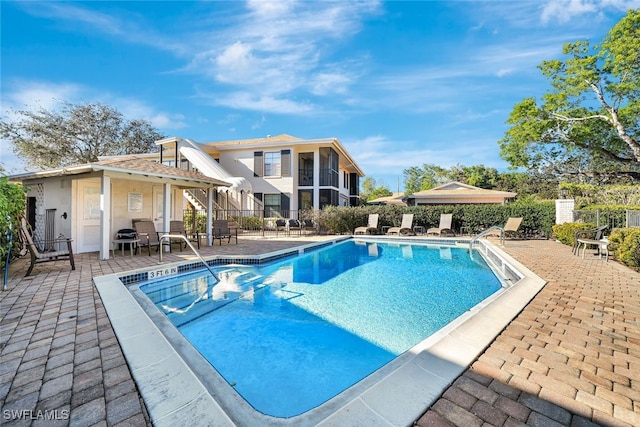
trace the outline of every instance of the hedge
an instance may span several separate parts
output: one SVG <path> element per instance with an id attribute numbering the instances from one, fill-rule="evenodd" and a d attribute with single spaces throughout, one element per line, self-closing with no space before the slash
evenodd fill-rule
<path id="1" fill-rule="evenodd" d="M 403 213 L 412 213 L 414 217 L 414 226 L 422 226 L 426 229 L 439 226 L 440 214 L 447 213 L 453 214 L 452 228 L 459 233 L 463 227 L 467 227 L 474 232 L 480 231 L 496 225 L 503 227 L 509 217 L 523 217 L 520 231 L 526 235 L 550 238 L 555 220 L 555 204 L 552 202 L 524 204 L 515 203 L 504 205 L 447 205 L 413 206 L 404 207 L 396 206 L 325 207 L 319 214 L 318 222 L 329 234 L 337 234 L 352 233 L 355 228 L 367 224 L 369 214 L 379 214 L 379 227 L 400 225 Z"/>

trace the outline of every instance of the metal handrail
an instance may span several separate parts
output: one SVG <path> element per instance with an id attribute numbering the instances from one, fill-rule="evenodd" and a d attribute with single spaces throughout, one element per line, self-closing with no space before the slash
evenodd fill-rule
<path id="1" fill-rule="evenodd" d="M 469 252 L 471 253 L 473 248 L 473 244 L 480 238 L 489 233 L 490 231 L 495 230 L 500 230 L 500 246 L 504 246 L 505 231 L 503 227 L 497 226 L 493 226 L 481 232 L 472 238 L 469 243 Z"/>
<path id="2" fill-rule="evenodd" d="M 170 245 L 170 239 L 180 239 L 184 241 L 191 249 L 201 261 L 209 271 L 214 279 L 218 282 L 221 280 L 218 277 L 208 264 L 202 257 L 200 254 L 187 238 L 187 237 L 183 235 L 167 234 L 163 234 L 159 236 L 160 247 L 159 254 L 159 262 L 162 262 L 163 252 L 162 240 L 166 238 L 169 242 Z"/>

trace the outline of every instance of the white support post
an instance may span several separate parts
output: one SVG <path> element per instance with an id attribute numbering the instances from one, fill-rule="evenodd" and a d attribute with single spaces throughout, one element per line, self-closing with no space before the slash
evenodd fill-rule
<path id="1" fill-rule="evenodd" d="M 162 227 L 162 231 L 168 233 L 170 229 L 170 223 L 172 215 L 171 207 L 171 203 L 172 187 L 170 183 L 165 183 L 163 186 L 163 210 Z M 161 245 L 165 252 L 170 252 L 170 247 L 166 246 Z"/>
<path id="2" fill-rule="evenodd" d="M 313 174 L 313 206 L 315 209 L 319 209 L 320 199 L 319 191 L 320 177 L 320 158 L 319 147 L 314 151 Z"/>
<path id="3" fill-rule="evenodd" d="M 207 245 L 210 246 L 213 244 L 212 227 L 213 222 L 212 218 L 213 210 L 213 198 L 215 189 L 211 187 L 207 189 L 207 197 L 206 220 L 206 225 Z"/>
<path id="4" fill-rule="evenodd" d="M 100 246 L 99 257 L 101 260 L 105 260 L 109 259 L 110 253 L 110 247 L 112 243 L 111 232 L 111 182 L 110 177 L 103 174 L 101 181 L 100 208 L 101 209 L 100 230 Z"/>

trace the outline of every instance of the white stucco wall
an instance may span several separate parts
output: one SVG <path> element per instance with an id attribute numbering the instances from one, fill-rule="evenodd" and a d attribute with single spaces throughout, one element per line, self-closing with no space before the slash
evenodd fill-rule
<path id="1" fill-rule="evenodd" d="M 71 180 L 67 178 L 62 177 L 58 178 L 51 178 L 47 180 L 40 180 L 27 182 L 24 187 L 31 188 L 26 197 L 38 197 L 36 190 L 37 184 L 42 184 L 43 187 L 42 202 L 38 199 L 36 209 L 36 224 L 44 224 L 45 213 L 47 209 L 56 209 L 54 223 L 54 229 L 55 237 L 61 234 L 67 237 L 71 237 L 71 227 L 73 215 L 72 206 Z M 36 229 L 36 239 L 44 239 L 44 230 Z M 68 214 L 66 219 L 61 216 L 66 212 Z"/>

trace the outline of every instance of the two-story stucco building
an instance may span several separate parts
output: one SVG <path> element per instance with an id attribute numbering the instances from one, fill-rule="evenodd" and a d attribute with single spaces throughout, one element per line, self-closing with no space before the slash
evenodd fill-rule
<path id="1" fill-rule="evenodd" d="M 19 182 L 27 188 L 27 219 L 37 240 L 61 235 L 73 238 L 74 251 L 78 253 L 99 251 L 101 260 L 109 258 L 115 233 L 120 229 L 131 228 L 133 218 L 148 218 L 156 223 L 157 230 L 169 230 L 170 220 L 182 220 L 185 208 L 206 211 L 206 231 L 211 244 L 211 222 L 219 213 L 265 217 L 297 218 L 299 210 L 320 209 L 326 205 L 349 206 L 359 205 L 359 180 L 364 174 L 337 138 L 303 139 L 285 135 L 256 139 L 212 142 L 202 144 L 180 138 L 169 138 L 156 142 L 160 149 L 153 153 L 103 158 L 96 162 L 10 176 L 10 182 Z"/>

